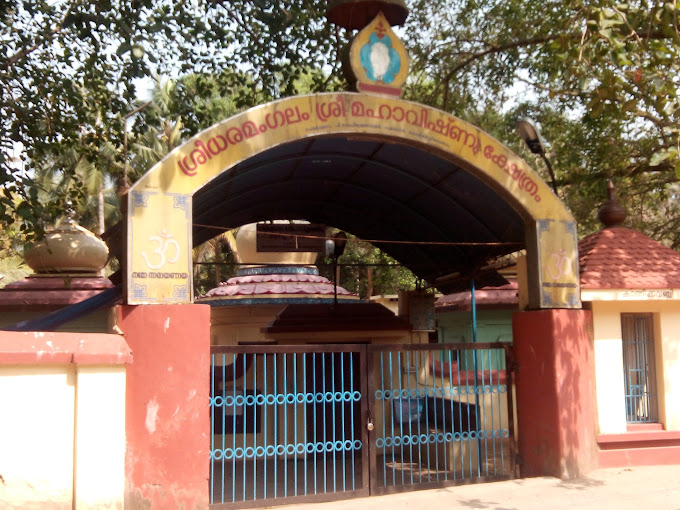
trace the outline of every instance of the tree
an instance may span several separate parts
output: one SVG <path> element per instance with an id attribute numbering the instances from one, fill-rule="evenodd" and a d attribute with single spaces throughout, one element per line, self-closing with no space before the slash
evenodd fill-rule
<path id="1" fill-rule="evenodd" d="M 358 294 L 362 299 L 366 299 L 373 295 L 390 294 L 396 294 L 401 290 L 413 289 L 416 285 L 417 279 L 413 273 L 373 245 L 350 235 L 343 254 L 338 258 L 338 285 L 351 292 Z M 319 254 L 319 272 L 333 282 L 334 279 L 332 259 Z"/>
<path id="2" fill-rule="evenodd" d="M 622 201 L 630 210 L 634 226 L 677 247 L 678 238 L 668 239 L 679 218 L 665 216 L 678 208 L 668 208 L 669 184 L 676 181 L 680 167 L 679 146 L 680 104 L 678 97 L 680 58 L 679 5 L 675 2 L 651 2 L 643 0 L 619 4 L 609 1 L 550 1 L 538 3 L 521 1 L 447 0 L 436 2 L 422 0 L 413 3 L 405 37 L 412 56 L 412 78 L 408 95 L 475 122 L 532 160 L 528 152 L 517 144 L 512 121 L 522 114 L 530 114 L 542 122 L 546 139 L 553 141 L 552 154 L 562 196 L 575 213 L 584 234 L 595 228 L 596 206 L 604 200 L 606 179 L 614 177 Z M 536 161 L 536 168 L 542 168 L 542 162 Z"/>
<path id="3" fill-rule="evenodd" d="M 327 0 L 265 2 L 261 0 L 210 0 L 202 2 L 159 0 L 62 1 L 12 0 L 0 6 L 0 170 L 0 220 L 7 222 L 18 216 L 27 234 L 40 229 L 62 211 L 66 199 L 85 201 L 84 185 L 71 187 L 69 196 L 42 204 L 29 185 L 34 170 L 73 150 L 101 169 L 107 164 L 101 148 L 110 143 L 116 164 L 110 169 L 119 175 L 125 167 L 123 146 L 124 118 L 139 106 L 139 79 L 165 74 L 182 84 L 165 118 L 173 122 L 170 133 L 152 108 L 138 113 L 131 128 L 135 144 L 152 127 L 156 137 L 189 136 L 234 108 L 239 109 L 282 96 L 342 88 L 343 80 L 337 57 L 353 35 L 326 22 Z M 631 211 L 631 223 L 656 238 L 678 246 L 675 226 L 680 222 L 671 187 L 680 168 L 679 144 L 680 106 L 677 93 L 680 59 L 679 3 L 641 0 L 620 4 L 605 0 L 550 0 L 540 3 L 517 0 L 414 0 L 407 3 L 412 13 L 400 32 L 412 55 L 411 76 L 404 98 L 427 103 L 474 122 L 520 152 L 542 172 L 542 161 L 533 161 L 514 134 L 513 121 L 519 114 L 530 114 L 542 123 L 545 137 L 550 141 L 560 194 L 575 213 L 584 233 L 595 227 L 595 211 L 603 199 L 606 180 L 614 177 L 622 201 Z M 10 160 L 14 149 L 24 147 L 24 165 L 18 166 Z M 210 102 L 219 97 L 229 102 L 223 111 Z M 140 156 L 134 156 L 133 173 L 144 166 Z"/>
<path id="4" fill-rule="evenodd" d="M 0 220 L 6 223 L 18 219 L 29 237 L 40 232 L 62 212 L 66 198 L 43 203 L 31 191 L 32 171 L 72 150 L 97 166 L 101 147 L 108 142 L 113 145 L 118 163 L 118 172 L 122 172 L 124 120 L 128 112 L 135 110 L 140 79 L 158 74 L 203 73 L 219 74 L 226 69 L 247 68 L 255 85 L 247 91 L 242 88 L 236 100 L 239 106 L 246 105 L 261 91 L 272 97 L 295 93 L 294 82 L 303 67 L 322 66 L 327 60 L 332 39 L 329 25 L 322 20 L 326 2 L 322 0 L 269 2 L 252 1 L 204 2 L 159 0 L 105 0 L 94 2 L 79 0 L 48 2 L 41 0 L 8 0 L 0 6 L 0 185 Z M 71 189 L 72 199 L 82 201 L 87 192 L 82 187 Z M 243 85 L 248 81 L 243 73 L 232 73 L 233 85 Z M 12 161 L 12 154 L 18 148 L 23 151 L 21 166 Z M 135 125 L 138 132 L 144 131 L 140 121 Z"/>

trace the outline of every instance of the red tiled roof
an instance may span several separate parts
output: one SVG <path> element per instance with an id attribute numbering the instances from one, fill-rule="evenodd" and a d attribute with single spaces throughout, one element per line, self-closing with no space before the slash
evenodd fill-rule
<path id="1" fill-rule="evenodd" d="M 581 287 L 585 289 L 638 289 L 661 288 L 680 288 L 680 253 L 666 247 L 637 231 L 622 227 L 608 227 L 585 238 L 579 244 L 579 262 Z"/>
<path id="2" fill-rule="evenodd" d="M 484 287 L 475 291 L 475 300 L 477 305 L 481 307 L 492 308 L 499 308 L 516 307 L 518 302 L 518 287 L 517 280 L 513 279 L 508 279 L 508 284 L 500 287 Z M 462 292 L 445 295 L 436 300 L 435 307 L 438 312 L 449 311 L 471 311 L 471 291 Z"/>
<path id="3" fill-rule="evenodd" d="M 352 296 L 354 295 L 342 287 L 338 286 L 336 291 L 333 282 L 322 276 L 310 274 L 259 274 L 255 275 L 238 276 L 230 278 L 227 282 L 223 282 L 199 298 L 202 299 L 222 297 L 243 296 L 288 295 L 320 295 L 333 296 L 335 292 L 340 296 Z"/>

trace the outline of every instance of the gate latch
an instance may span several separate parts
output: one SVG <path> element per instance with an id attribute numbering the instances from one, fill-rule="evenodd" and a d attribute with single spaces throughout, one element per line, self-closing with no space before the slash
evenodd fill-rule
<path id="1" fill-rule="evenodd" d="M 367 424 L 367 428 L 369 432 L 374 430 L 374 425 L 373 420 L 371 416 L 369 416 L 368 419 Z"/>

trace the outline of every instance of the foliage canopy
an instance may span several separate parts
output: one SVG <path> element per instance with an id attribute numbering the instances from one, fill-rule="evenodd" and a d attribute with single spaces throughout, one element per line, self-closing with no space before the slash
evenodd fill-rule
<path id="1" fill-rule="evenodd" d="M 260 0 L 100 0 L 8 0 L 0 8 L 0 219 L 6 224 L 16 220 L 29 238 L 60 215 L 66 201 L 86 203 L 88 174 L 78 170 L 90 166 L 120 181 L 124 173 L 126 148 L 132 176 L 146 170 L 151 162 L 175 143 L 239 109 L 279 97 L 341 88 L 344 80 L 338 57 L 352 34 L 331 25 L 325 19 L 327 0 L 285 0 L 274 3 Z M 605 195 L 606 179 L 614 178 L 622 203 L 630 210 L 630 225 L 674 247 L 680 246 L 680 214 L 674 198 L 676 175 L 680 170 L 680 104 L 677 93 L 680 80 L 680 6 L 677 1 L 548 0 L 540 3 L 523 0 L 411 0 L 409 20 L 399 31 L 411 54 L 411 76 L 405 98 L 433 105 L 479 125 L 525 156 L 540 172 L 544 165 L 525 150 L 513 129 L 518 116 L 531 116 L 542 124 L 544 137 L 552 143 L 548 155 L 555 168 L 560 195 L 574 213 L 584 234 L 596 228 L 595 214 Z M 176 87 L 169 102 L 131 114 L 141 106 L 140 90 L 157 75 L 173 76 Z M 53 166 L 69 177 L 56 193 L 46 201 L 35 172 Z M 124 147 L 125 129 L 131 132 L 130 148 Z"/>

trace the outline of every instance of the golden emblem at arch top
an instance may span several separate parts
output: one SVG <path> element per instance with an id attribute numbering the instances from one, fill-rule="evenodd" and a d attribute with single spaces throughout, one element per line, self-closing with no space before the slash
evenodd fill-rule
<path id="1" fill-rule="evenodd" d="M 400 97 L 402 93 L 402 88 L 408 76 L 409 68 L 409 58 L 405 47 L 391 27 L 383 13 L 379 12 L 372 22 L 359 32 L 352 42 L 350 50 L 350 66 L 357 80 L 357 89 L 361 92 L 387 95 L 396 97 Z"/>

